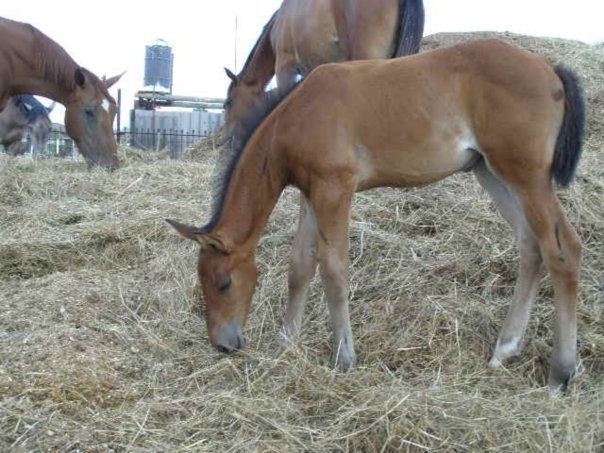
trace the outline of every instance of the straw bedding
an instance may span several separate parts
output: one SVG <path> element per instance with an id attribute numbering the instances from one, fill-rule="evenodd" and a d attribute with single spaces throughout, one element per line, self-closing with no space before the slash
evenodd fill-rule
<path id="1" fill-rule="evenodd" d="M 511 296 L 519 262 L 510 230 L 471 175 L 464 173 L 423 189 L 401 190 L 380 189 L 360 194 L 355 199 L 351 237 L 351 316 L 360 366 L 345 375 L 330 368 L 328 313 L 319 281 L 313 283 L 302 336 L 297 343 L 285 345 L 278 334 L 287 293 L 286 268 L 297 215 L 297 193 L 288 188 L 272 216 L 258 249 L 260 277 L 246 334 L 250 345 L 243 352 L 225 357 L 212 349 L 207 340 L 195 276 L 196 246 L 177 237 L 163 221 L 165 216 L 199 224 L 209 215 L 211 174 L 217 151 L 211 139 L 199 144 L 178 162 L 122 149 L 124 167 L 113 173 L 86 171 L 82 163 L 57 160 L 34 161 L 0 156 L 0 450 L 97 451 L 519 451 L 602 451 L 604 447 L 604 47 L 562 40 L 498 34 L 502 38 L 577 70 L 585 87 L 589 115 L 585 151 L 574 185 L 559 193 L 572 224 L 577 228 L 585 245 L 579 309 L 580 374 L 565 397 L 552 399 L 544 388 L 551 349 L 553 312 L 550 279 L 544 278 L 529 328 L 524 353 L 502 370 L 489 370 L 486 365 Z M 424 39 L 424 48 L 431 48 L 484 34 L 440 34 Z"/>

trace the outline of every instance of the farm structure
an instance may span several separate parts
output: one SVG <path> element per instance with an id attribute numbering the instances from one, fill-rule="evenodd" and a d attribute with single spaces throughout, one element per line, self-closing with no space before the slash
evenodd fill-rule
<path id="1" fill-rule="evenodd" d="M 134 107 L 130 113 L 130 126 L 127 141 L 132 147 L 153 151 L 168 150 L 171 158 L 178 158 L 184 150 L 203 138 L 215 134 L 223 123 L 222 111 L 224 100 L 173 95 L 173 81 L 174 55 L 170 46 L 165 41 L 159 40 L 155 45 L 146 46 L 144 88 L 135 94 Z"/>
<path id="2" fill-rule="evenodd" d="M 213 102 L 199 101 L 195 98 L 180 97 L 167 95 L 158 95 L 154 94 L 151 98 L 139 97 L 135 106 L 143 106 L 147 109 L 134 108 L 130 114 L 130 129 L 128 141 L 131 146 L 147 150 L 161 150 L 168 149 L 172 158 L 178 158 L 183 151 L 201 139 L 217 133 L 223 123 L 223 115 L 221 110 L 207 111 L 208 107 L 221 107 L 221 103 Z M 187 108 L 190 110 L 170 111 L 155 110 L 155 106 L 163 106 Z M 194 110 L 189 109 L 194 106 Z"/>

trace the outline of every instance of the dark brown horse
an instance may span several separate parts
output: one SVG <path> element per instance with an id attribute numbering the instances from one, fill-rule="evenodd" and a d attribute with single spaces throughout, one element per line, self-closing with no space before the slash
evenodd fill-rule
<path id="1" fill-rule="evenodd" d="M 18 95 L 11 98 L 4 110 L 0 112 L 0 144 L 4 145 L 11 155 L 21 155 L 28 151 L 27 137 L 29 136 L 31 141 L 32 154 L 43 154 L 52 128 L 52 123 L 49 117 L 49 113 L 54 109 L 55 102 L 48 108 L 42 105 L 34 96 L 28 95 Z"/>
<path id="2" fill-rule="evenodd" d="M 241 135 L 241 131 L 247 129 L 246 122 L 249 114 L 255 111 L 262 102 L 265 89 L 272 78 L 276 75 L 279 91 L 287 93 L 295 83 L 298 76 L 305 76 L 321 64 L 351 60 L 376 59 L 390 58 L 418 53 L 424 26 L 424 9 L 422 0 L 284 0 L 281 6 L 265 26 L 240 73 L 236 77 L 230 70 L 226 71 L 231 80 L 225 104 L 224 139 L 230 139 Z"/>
<path id="3" fill-rule="evenodd" d="M 4 109 L 10 97 L 19 94 L 32 94 L 45 96 L 66 106 L 65 123 L 67 132 L 74 140 L 89 166 L 97 165 L 112 168 L 117 166 L 117 146 L 113 133 L 113 122 L 116 112 L 116 103 L 107 89 L 117 82 L 121 75 L 102 81 L 89 71 L 79 66 L 66 52 L 63 48 L 31 25 L 0 18 L 0 111 Z"/>
<path id="4" fill-rule="evenodd" d="M 352 197 L 357 191 L 384 186 L 407 187 L 429 184 L 461 171 L 473 171 L 515 233 L 520 256 L 520 272 L 508 317 L 503 325 L 490 364 L 495 367 L 519 353 L 544 263 L 552 278 L 556 313 L 549 385 L 553 392 L 565 387 L 576 367 L 576 308 L 581 250 L 579 238 L 567 219 L 554 192 L 552 179 L 564 186 L 569 184 L 579 161 L 583 135 L 584 103 L 575 75 L 561 67 L 553 68 L 540 58 L 494 39 L 466 43 L 404 58 L 323 65 L 311 73 L 257 128 L 228 168 L 210 223 L 202 228 L 171 222 L 182 235 L 201 244 L 198 273 L 205 301 L 208 332 L 211 342 L 222 351 L 232 351 L 243 346 L 242 328 L 246 320 L 256 282 L 255 250 L 263 229 L 285 185 L 298 186 L 308 203 L 303 250 L 319 249 L 321 275 L 333 323 L 335 364 L 348 369 L 356 364 L 348 307 L 349 223 Z M 301 254 L 298 274 L 289 276 L 294 289 L 285 314 L 285 333 L 294 337 L 300 329 L 308 285 L 317 263 Z"/>

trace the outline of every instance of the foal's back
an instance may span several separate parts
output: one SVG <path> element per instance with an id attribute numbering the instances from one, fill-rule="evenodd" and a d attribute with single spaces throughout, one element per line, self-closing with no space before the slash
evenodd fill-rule
<path id="1" fill-rule="evenodd" d="M 537 162 L 526 162 L 531 165 L 548 165 L 564 110 L 562 85 L 552 68 L 540 58 L 497 40 L 481 40 L 411 56 L 390 60 L 350 62 L 318 67 L 280 109 L 286 113 L 278 121 L 291 139 L 289 150 L 310 163 L 315 159 L 332 161 L 333 165 L 358 175 L 358 189 L 380 186 L 409 186 L 427 184 L 469 167 L 479 152 L 496 161 L 522 148 L 522 143 L 540 141 L 548 151 L 532 157 Z M 327 165 L 321 170 L 332 171 Z"/>

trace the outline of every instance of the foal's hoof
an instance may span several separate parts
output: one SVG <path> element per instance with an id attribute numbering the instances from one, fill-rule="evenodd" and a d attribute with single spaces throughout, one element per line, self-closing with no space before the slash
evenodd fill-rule
<path id="1" fill-rule="evenodd" d="M 570 382 L 571 382 L 576 375 L 576 365 L 568 366 L 563 366 L 556 364 L 552 364 L 550 370 L 548 381 L 548 387 L 552 396 L 562 396 L 566 391 Z"/>
<path id="2" fill-rule="evenodd" d="M 346 351 L 342 349 L 336 351 L 336 354 L 334 358 L 334 367 L 342 371 L 348 371 L 352 369 L 356 366 L 356 356 L 354 351 Z"/>
<path id="3" fill-rule="evenodd" d="M 501 367 L 507 360 L 520 354 L 519 339 L 514 339 L 503 342 L 498 340 L 492 357 L 489 363 L 489 367 L 496 369 Z"/>

